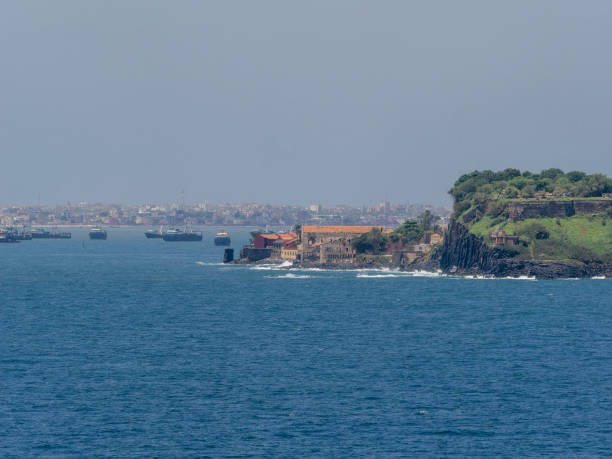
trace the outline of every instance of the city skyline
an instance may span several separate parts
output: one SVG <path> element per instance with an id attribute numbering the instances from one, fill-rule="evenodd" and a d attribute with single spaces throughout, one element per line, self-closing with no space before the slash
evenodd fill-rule
<path id="1" fill-rule="evenodd" d="M 267 204 L 253 203 L 234 204 L 224 203 L 218 204 L 208 203 L 190 204 L 180 202 L 166 205 L 158 204 L 126 205 L 91 203 L 72 203 L 54 206 L 0 206 L 0 226 L 11 227 L 29 227 L 51 225 L 137 225 L 154 226 L 165 225 L 180 226 L 188 224 L 238 226 L 291 226 L 297 223 L 312 224 L 352 225 L 361 224 L 397 226 L 409 219 L 415 218 L 427 210 L 444 218 L 448 218 L 451 209 L 418 204 L 392 204 L 384 201 L 373 206 L 352 207 L 347 205 L 333 206 L 312 205 L 308 206 L 292 205 L 276 206 Z"/>

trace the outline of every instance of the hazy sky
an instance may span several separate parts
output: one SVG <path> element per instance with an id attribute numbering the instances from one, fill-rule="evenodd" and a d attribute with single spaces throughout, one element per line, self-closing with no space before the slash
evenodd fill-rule
<path id="1" fill-rule="evenodd" d="M 365 1 L 129 1 L 2 1 L 0 23 L 0 203 L 34 203 L 40 191 L 42 203 L 92 201 L 132 203 L 177 201 L 184 188 L 186 201 L 357 204 L 385 200 L 448 204 L 446 193 L 458 175 L 476 169 L 518 168 L 535 170 L 554 167 L 612 174 L 612 1 L 598 1 Z"/>

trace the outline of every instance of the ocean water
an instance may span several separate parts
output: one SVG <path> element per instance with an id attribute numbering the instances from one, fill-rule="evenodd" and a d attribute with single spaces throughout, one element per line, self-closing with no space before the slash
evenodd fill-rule
<path id="1" fill-rule="evenodd" d="M 564 280 L 546 281 L 469 279 L 384 272 L 282 270 L 269 265 L 259 268 L 220 265 L 223 249 L 212 245 L 215 228 L 207 229 L 202 243 L 171 243 L 145 239 L 141 229 L 109 229 L 108 241 L 89 241 L 85 230 L 73 230 L 73 240 L 42 240 L 0 245 L 0 456 L 224 457 L 471 456 L 602 456 L 612 454 L 612 280 Z M 248 229 L 231 229 L 235 249 L 248 238 Z"/>

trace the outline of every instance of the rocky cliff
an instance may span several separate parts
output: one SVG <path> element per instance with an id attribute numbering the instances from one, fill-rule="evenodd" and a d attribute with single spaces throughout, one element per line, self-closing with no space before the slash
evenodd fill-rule
<path id="1" fill-rule="evenodd" d="M 467 227 L 453 220 L 450 225 L 445 235 L 443 243 L 436 253 L 432 258 L 437 260 L 442 270 L 446 272 L 465 271 L 470 271 L 475 269 L 489 272 L 494 269 L 499 259 L 511 256 L 504 251 L 488 247 L 481 238 L 471 233 Z"/>
<path id="2" fill-rule="evenodd" d="M 520 260 L 512 257 L 513 254 L 502 249 L 492 248 L 486 245 L 481 238 L 471 233 L 467 227 L 453 220 L 450 225 L 443 242 L 428 262 L 427 268 L 437 267 L 447 274 L 481 274 L 502 277 L 534 276 L 541 279 L 586 277 L 601 276 L 612 277 L 612 265 L 599 263 L 581 263 L 577 262 Z M 417 261 L 412 268 L 422 268 Z"/>

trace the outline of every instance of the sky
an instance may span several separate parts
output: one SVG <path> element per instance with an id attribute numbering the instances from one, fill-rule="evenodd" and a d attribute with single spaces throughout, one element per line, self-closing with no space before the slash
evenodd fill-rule
<path id="1" fill-rule="evenodd" d="M 177 202 L 183 189 L 186 202 L 262 202 L 276 204 L 367 204 L 376 202 L 450 204 L 447 192 L 459 175 L 473 170 L 515 168 L 537 171 L 551 167 L 612 175 L 612 26 L 612 4 L 609 0 L 571 1 L 392 1 L 326 0 L 290 1 L 124 1 L 3 1 L 0 17 L 0 204 L 42 203 L 49 204 L 84 201 L 112 203 Z"/>

